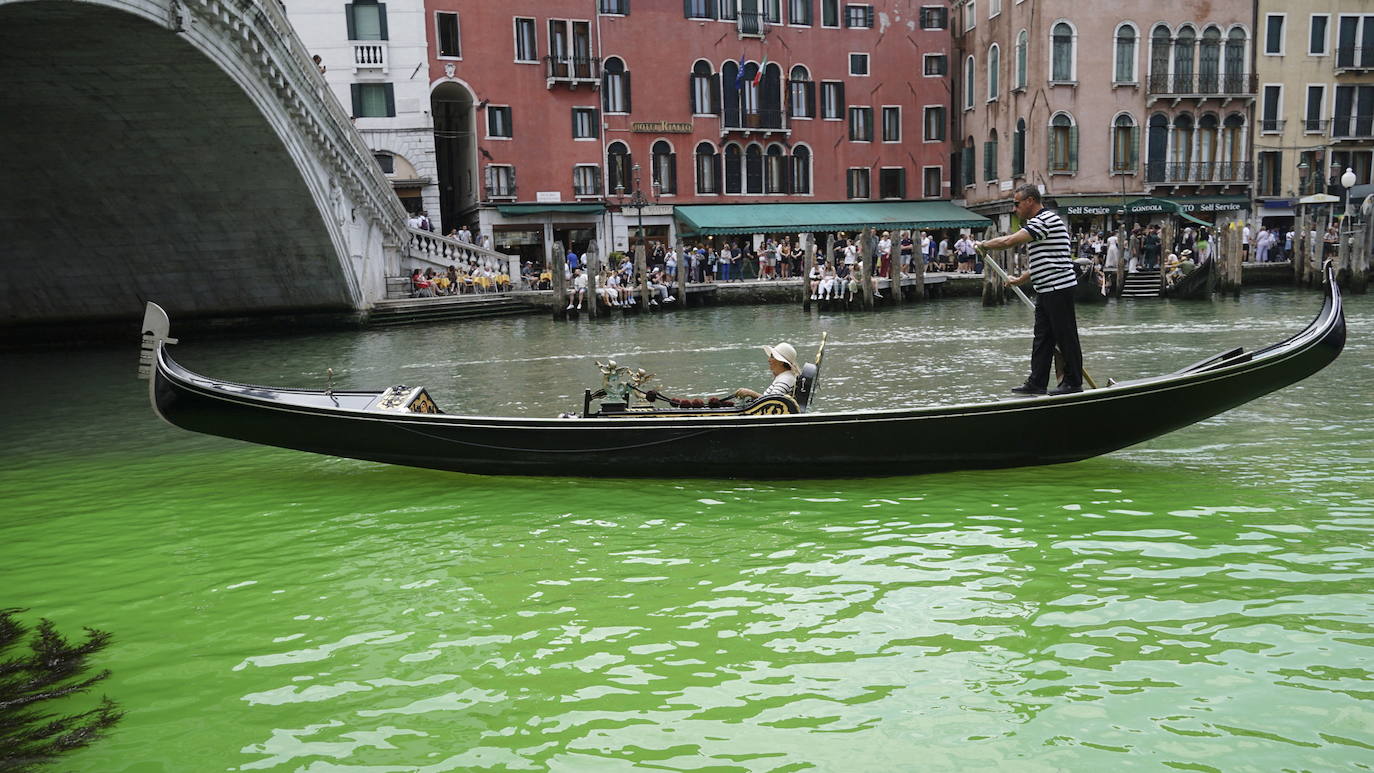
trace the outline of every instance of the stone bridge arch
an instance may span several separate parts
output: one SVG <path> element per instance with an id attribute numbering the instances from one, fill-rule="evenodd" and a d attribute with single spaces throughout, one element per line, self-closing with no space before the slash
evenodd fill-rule
<path id="1" fill-rule="evenodd" d="M 157 300 L 177 318 L 276 315 L 354 316 L 385 295 L 385 276 L 400 273 L 400 258 L 410 238 L 400 203 L 274 0 L 0 0 L 0 69 L 5 73 L 7 117 L 0 142 L 5 180 L 0 191 L 0 330 L 9 335 L 42 324 L 138 320 L 144 300 Z"/>

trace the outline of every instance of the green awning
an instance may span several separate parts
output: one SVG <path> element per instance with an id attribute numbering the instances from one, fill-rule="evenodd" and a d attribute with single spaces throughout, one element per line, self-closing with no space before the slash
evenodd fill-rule
<path id="1" fill-rule="evenodd" d="M 522 216 L 546 214 L 598 214 L 604 211 L 605 207 L 600 203 L 522 203 L 520 204 L 499 204 L 496 208 L 499 213 L 505 216 Z"/>
<path id="2" fill-rule="evenodd" d="M 982 229 L 992 225 L 992 221 L 947 201 L 922 201 L 918 202 L 878 202 L 786 203 L 722 205 L 682 205 L 674 207 L 674 214 L 686 232 L 701 235 L 716 235 L 845 231 L 857 231 L 870 226 L 878 230 L 959 228 Z"/>

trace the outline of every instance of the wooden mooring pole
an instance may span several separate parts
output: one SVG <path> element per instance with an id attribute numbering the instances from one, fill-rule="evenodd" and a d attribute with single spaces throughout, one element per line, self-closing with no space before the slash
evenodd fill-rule
<path id="1" fill-rule="evenodd" d="M 554 241 L 551 247 L 553 255 L 549 255 L 546 248 L 547 263 L 550 273 L 553 292 L 553 319 L 558 320 L 563 320 L 567 318 L 568 290 L 568 281 L 565 275 L 565 262 L 562 242 Z"/>
<path id="2" fill-rule="evenodd" d="M 874 233 L 872 227 L 865 227 L 860 235 L 859 258 L 861 262 L 859 267 L 860 297 L 863 310 L 872 310 L 874 306 L 874 298 L 872 278 L 876 273 L 872 264 L 875 256 Z"/>

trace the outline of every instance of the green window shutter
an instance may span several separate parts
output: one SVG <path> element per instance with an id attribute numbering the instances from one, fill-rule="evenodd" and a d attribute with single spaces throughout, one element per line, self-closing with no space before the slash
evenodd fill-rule
<path id="1" fill-rule="evenodd" d="M 351 116 L 357 118 L 361 114 L 362 98 L 361 92 L 362 90 L 362 85 L 357 83 L 350 84 L 351 104 Z"/>
<path id="2" fill-rule="evenodd" d="M 1069 171 L 1078 171 L 1078 127 L 1074 126 L 1069 128 Z"/>
<path id="3" fill-rule="evenodd" d="M 1140 127 L 1136 126 L 1131 128 L 1130 135 L 1130 167 L 1133 171 L 1138 168 L 1139 162 Z"/>
<path id="4" fill-rule="evenodd" d="M 384 84 L 386 107 L 386 116 L 395 118 L 396 114 L 394 91 L 394 85 L 391 83 Z"/>
<path id="5" fill-rule="evenodd" d="M 386 7 L 386 3 L 377 3 L 380 32 L 380 40 L 389 40 L 388 31 Z"/>
<path id="6" fill-rule="evenodd" d="M 625 112 L 628 113 L 632 112 L 631 99 L 632 92 L 631 85 L 631 74 L 627 68 L 623 75 Z"/>
<path id="7" fill-rule="evenodd" d="M 348 40 L 356 40 L 356 28 L 353 10 L 355 6 L 351 2 L 345 5 L 345 16 Z"/>

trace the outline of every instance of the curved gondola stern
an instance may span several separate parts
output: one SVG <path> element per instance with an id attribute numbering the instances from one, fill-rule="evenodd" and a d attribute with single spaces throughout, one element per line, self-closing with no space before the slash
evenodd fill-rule
<path id="1" fill-rule="evenodd" d="M 170 318 L 164 309 L 154 302 L 148 301 L 145 307 L 145 313 L 142 326 L 142 339 L 138 377 L 148 381 L 150 403 L 156 415 L 170 426 L 178 426 L 164 414 L 159 404 L 158 393 L 159 382 L 167 377 L 163 365 L 163 350 L 166 345 L 177 343 L 177 339 L 170 337 Z"/>

